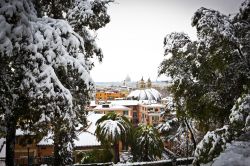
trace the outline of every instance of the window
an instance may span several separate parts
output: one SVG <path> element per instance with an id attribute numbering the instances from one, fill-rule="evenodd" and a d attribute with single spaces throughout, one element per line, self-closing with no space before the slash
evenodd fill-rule
<path id="1" fill-rule="evenodd" d="M 104 104 L 103 103 L 102 108 L 109 108 L 109 105 L 108 104 Z"/>
<path id="2" fill-rule="evenodd" d="M 154 121 L 158 121 L 159 119 L 159 117 L 157 116 L 153 116 L 152 119 Z"/>
<path id="3" fill-rule="evenodd" d="M 149 113 L 150 112 L 153 111 L 153 108 L 148 108 Z"/>
<path id="4" fill-rule="evenodd" d="M 128 115 L 128 111 L 123 111 L 123 115 L 129 116 Z"/>
<path id="5" fill-rule="evenodd" d="M 138 117 L 137 112 L 133 112 L 133 117 L 136 118 Z"/>

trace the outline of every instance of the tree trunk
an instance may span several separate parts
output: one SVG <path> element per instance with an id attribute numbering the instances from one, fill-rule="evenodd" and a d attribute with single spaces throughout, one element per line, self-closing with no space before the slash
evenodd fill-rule
<path id="1" fill-rule="evenodd" d="M 188 123 L 186 118 L 185 117 L 184 121 L 191 135 L 191 139 L 193 143 L 193 145 L 194 151 L 195 151 L 197 144 L 195 139 L 194 134 L 189 124 Z M 196 166 L 200 166 L 200 165 L 197 161 Z"/>
<path id="2" fill-rule="evenodd" d="M 15 160 L 15 151 L 14 153 L 15 147 L 15 143 L 16 127 L 16 122 L 15 118 L 9 115 L 7 115 L 6 118 L 6 127 L 7 131 L 6 136 L 6 166 L 14 166 Z"/>
<path id="3" fill-rule="evenodd" d="M 62 150 L 62 138 L 60 130 L 61 126 L 61 124 L 59 118 L 60 117 L 56 117 L 56 120 L 53 121 L 56 122 L 57 120 L 57 123 L 53 125 L 55 126 L 54 131 L 54 141 L 53 139 L 54 143 L 54 166 L 59 166 L 63 165 Z"/>
<path id="4" fill-rule="evenodd" d="M 113 162 L 118 163 L 120 161 L 119 154 L 119 142 L 116 142 L 114 145 L 114 154 L 115 156 L 114 157 L 115 161 Z"/>
<path id="5" fill-rule="evenodd" d="M 196 148 L 197 144 L 195 139 L 194 134 L 191 128 L 186 119 L 185 117 L 184 121 L 191 135 L 191 139 L 193 143 L 193 145 L 194 151 Z"/>
<path id="6" fill-rule="evenodd" d="M 60 149 L 58 143 L 54 142 L 54 166 L 59 166 L 63 164 L 61 162 L 62 160 L 59 153 L 60 151 Z"/>
<path id="7" fill-rule="evenodd" d="M 148 143 L 146 143 L 145 146 L 145 153 L 143 157 L 143 161 L 148 161 L 149 160 L 148 153 Z"/>
<path id="8" fill-rule="evenodd" d="M 71 133 L 69 128 L 66 128 L 65 123 L 61 117 L 57 116 L 56 120 L 53 121 L 56 123 L 52 124 L 55 126 L 54 131 L 54 166 L 71 165 L 73 165 L 73 160 L 72 151 L 68 149 L 68 144 L 71 143 L 72 139 L 72 133 Z"/>

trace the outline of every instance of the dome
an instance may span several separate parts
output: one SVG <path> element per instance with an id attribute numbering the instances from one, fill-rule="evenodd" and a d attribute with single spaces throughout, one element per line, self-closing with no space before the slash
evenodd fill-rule
<path id="1" fill-rule="evenodd" d="M 141 89 L 135 90 L 131 92 L 130 93 L 127 97 L 128 99 L 139 100 L 149 100 L 160 101 L 161 99 L 161 95 L 157 90 L 153 88 L 148 88 L 150 89 Z"/>

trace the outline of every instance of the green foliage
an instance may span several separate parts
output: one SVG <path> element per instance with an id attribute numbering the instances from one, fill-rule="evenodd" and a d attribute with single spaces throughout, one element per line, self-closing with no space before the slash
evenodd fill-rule
<path id="1" fill-rule="evenodd" d="M 93 163 L 100 163 L 111 162 L 111 160 L 113 157 L 112 153 L 108 150 L 106 149 L 102 150 L 98 150 L 97 149 L 87 152 L 81 152 L 81 154 L 80 154 L 82 159 L 81 162 L 82 164 Z"/>
<path id="2" fill-rule="evenodd" d="M 208 162 L 219 155 L 224 149 L 226 143 L 231 141 L 237 137 L 243 131 L 249 129 L 249 95 L 243 94 L 249 94 L 250 88 L 250 39 L 249 35 L 250 29 L 250 0 L 245 0 L 242 4 L 238 13 L 232 17 L 211 9 L 201 8 L 196 11 L 192 19 L 192 26 L 196 27 L 198 40 L 196 41 L 191 41 L 188 36 L 182 33 L 172 33 L 166 36 L 164 40 L 165 53 L 166 57 L 161 64 L 159 74 L 165 74 L 172 77 L 173 83 L 171 90 L 174 96 L 174 108 L 177 112 L 179 118 L 186 118 L 193 119 L 198 124 L 196 128 L 204 133 L 213 130 L 212 132 L 208 132 L 196 149 L 196 161 L 204 163 Z M 230 124 L 226 129 L 225 124 Z"/>
<path id="3" fill-rule="evenodd" d="M 175 108 L 179 117 L 189 117 L 194 119 L 198 122 L 200 129 L 205 132 L 209 130 L 221 127 L 229 120 L 228 117 L 236 99 L 250 87 L 249 72 L 250 65 L 249 60 L 249 48 L 249 40 L 241 34 L 247 35 L 249 31 L 249 20 L 249 16 L 241 17 L 239 13 L 233 20 L 228 16 L 221 14 L 220 12 L 204 8 L 199 8 L 194 16 L 191 24 L 197 28 L 198 41 L 191 41 L 187 35 L 182 33 L 172 33 L 166 36 L 164 40 L 165 53 L 166 57 L 163 61 L 160 66 L 159 74 L 165 74 L 172 77 L 173 81 L 171 91 L 174 95 Z M 243 14 L 247 15 L 247 11 L 244 10 Z M 243 19 L 246 25 L 242 25 Z"/>
<path id="4" fill-rule="evenodd" d="M 149 125 L 144 125 L 140 124 L 138 128 L 135 129 L 133 137 L 133 143 L 131 147 L 131 151 L 133 156 L 133 160 L 136 161 L 153 161 L 161 158 L 163 150 L 163 143 L 158 132 L 153 126 Z"/>
<path id="5" fill-rule="evenodd" d="M 250 117 L 250 96 L 248 95 L 242 95 L 237 101 L 233 108 L 232 107 L 231 113 L 229 117 L 230 120 L 229 125 L 225 126 L 222 128 L 207 133 L 197 147 L 195 153 L 195 157 L 194 164 L 201 163 L 206 163 L 211 161 L 215 158 L 219 156 L 222 151 L 226 148 L 226 143 L 229 143 L 236 138 L 246 131 L 250 129 L 250 125 L 249 121 Z"/>

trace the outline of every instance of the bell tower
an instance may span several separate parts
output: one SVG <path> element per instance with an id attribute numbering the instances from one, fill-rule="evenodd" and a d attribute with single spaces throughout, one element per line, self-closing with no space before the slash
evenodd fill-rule
<path id="1" fill-rule="evenodd" d="M 139 83 L 139 88 L 141 89 L 145 89 L 146 85 L 144 81 L 143 76 Z"/>
<path id="2" fill-rule="evenodd" d="M 150 77 L 147 82 L 147 88 L 152 88 L 152 83 L 150 79 Z"/>

